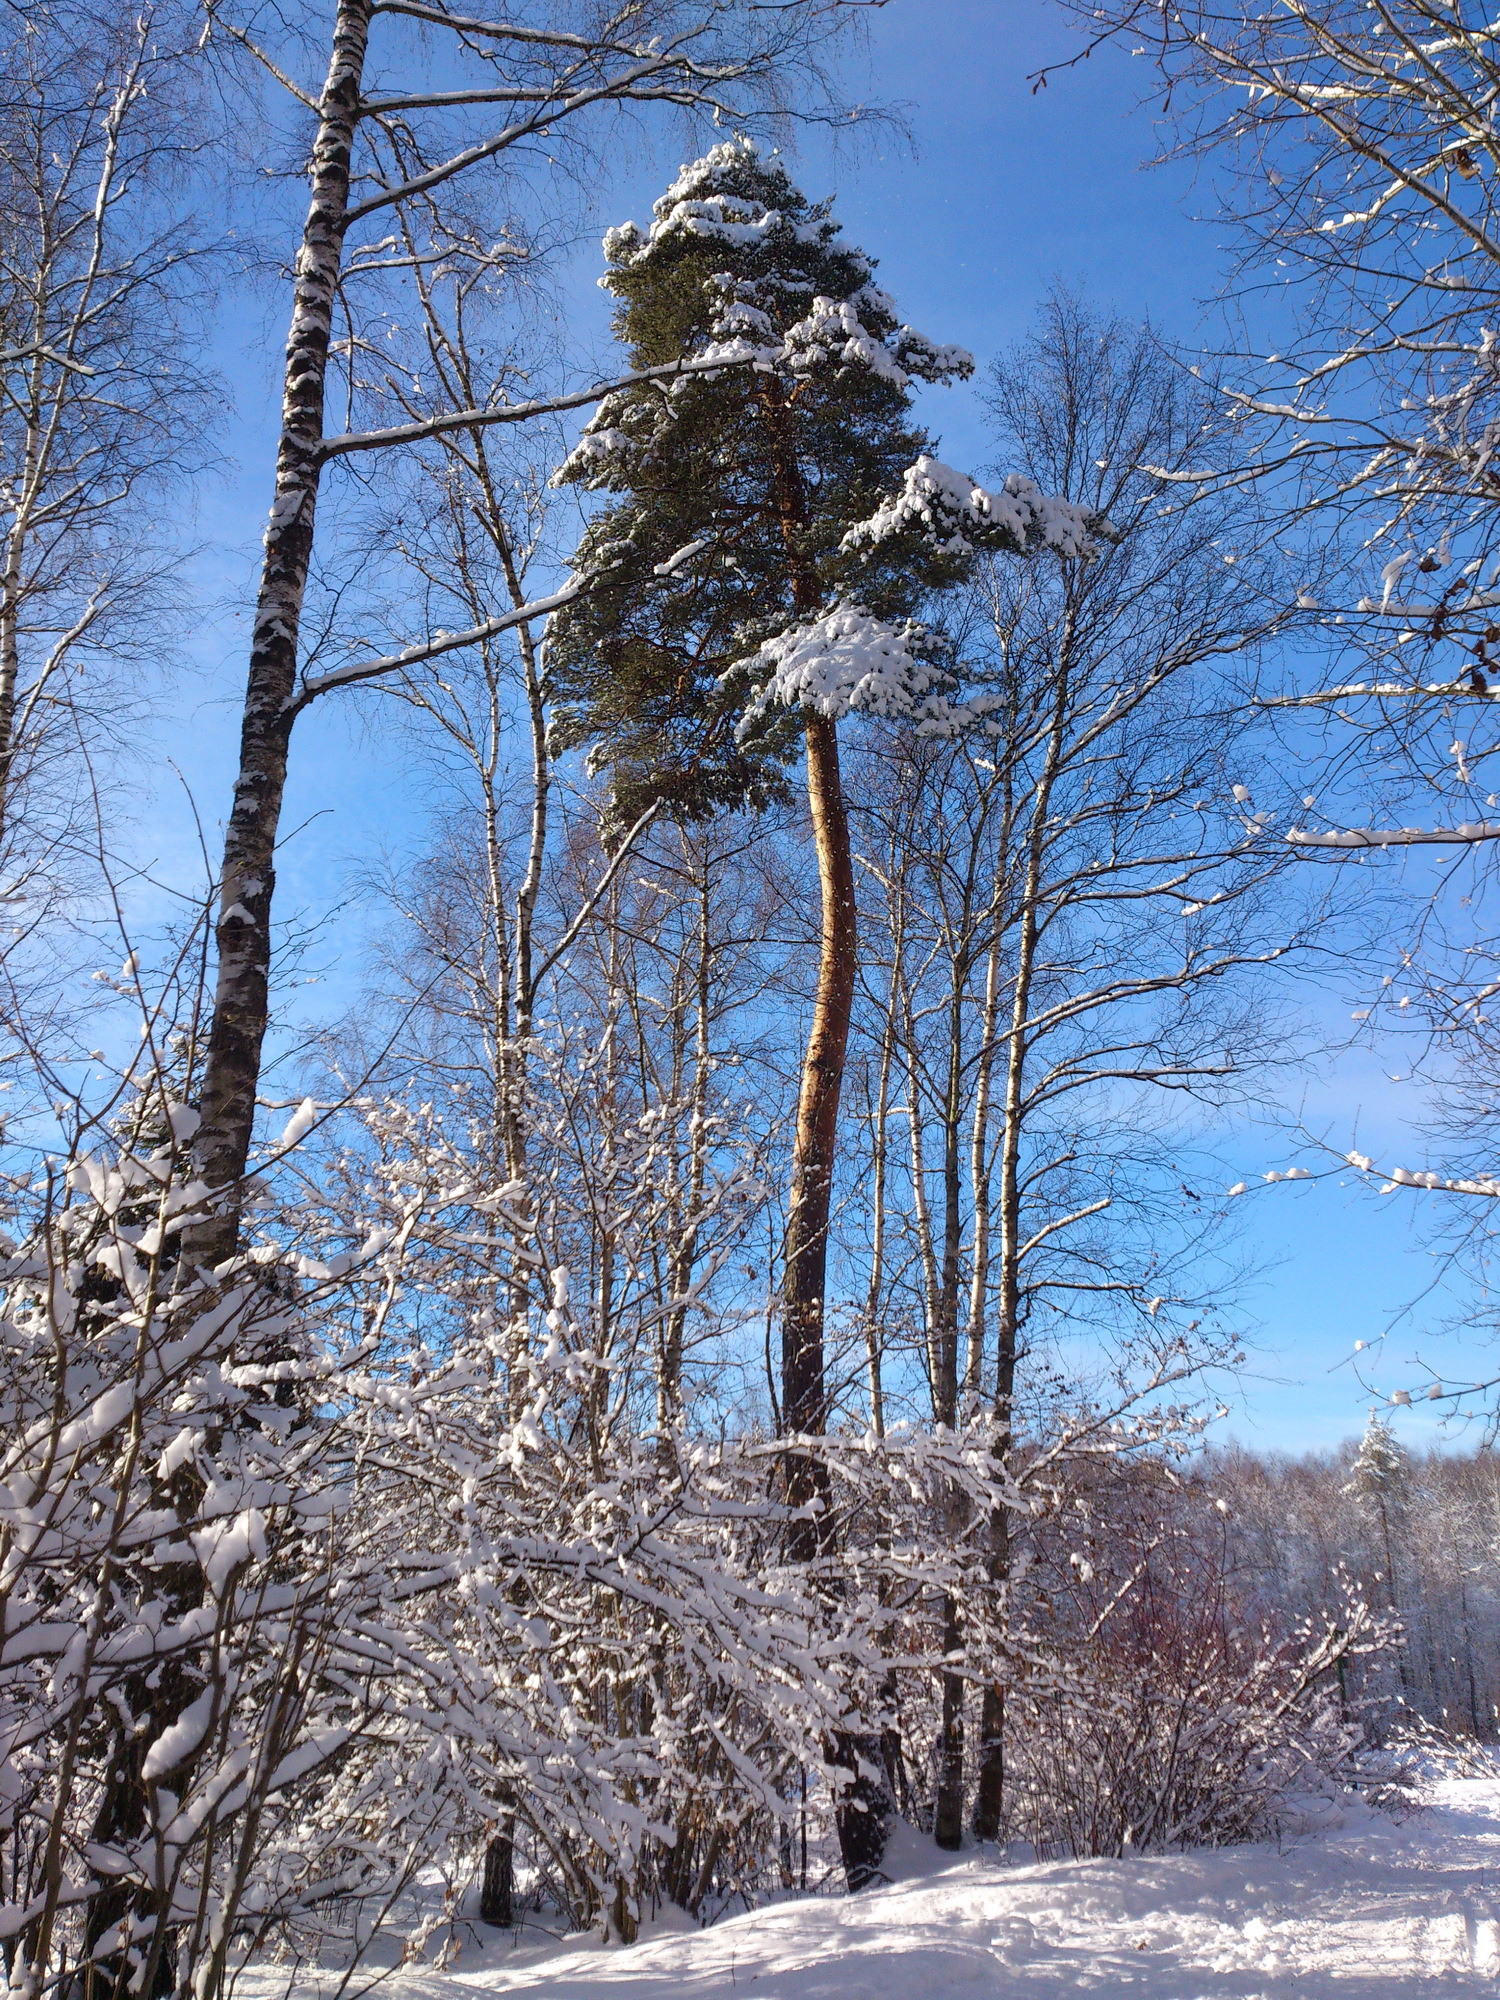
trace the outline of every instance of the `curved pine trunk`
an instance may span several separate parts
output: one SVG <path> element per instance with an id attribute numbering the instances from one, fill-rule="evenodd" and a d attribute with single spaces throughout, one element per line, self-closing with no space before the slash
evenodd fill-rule
<path id="1" fill-rule="evenodd" d="M 847 809 L 841 783 L 836 722 L 809 710 L 804 721 L 808 802 L 819 875 L 821 912 L 818 975 L 800 1086 L 782 1281 L 782 1427 L 789 1432 L 813 1437 L 825 1431 L 827 1415 L 824 1330 L 827 1257 L 840 1105 L 857 974 L 857 911 Z M 834 1812 L 848 1889 L 856 1892 L 878 1875 L 892 1810 L 880 1735 L 862 1730 L 836 1733 L 830 1746 L 832 1764 L 847 1775 Z M 787 406 L 769 381 L 757 393 L 767 430 L 776 501 L 796 612 L 806 617 L 820 609 L 821 591 L 802 544 L 809 518 L 807 496 L 789 433 Z M 795 1449 L 786 1458 L 786 1498 L 790 1507 L 810 1511 L 789 1525 L 787 1552 L 793 1561 L 810 1562 L 833 1545 L 829 1485 L 824 1463 Z"/>
<path id="2" fill-rule="evenodd" d="M 857 924 L 852 855 L 834 721 L 810 712 L 805 722 L 808 794 L 821 891 L 821 933 L 818 978 L 799 1094 L 790 1206 L 785 1245 L 782 1309 L 783 1425 L 789 1431 L 817 1436 L 827 1427 L 824 1326 L 828 1239 L 838 1138 L 838 1118 L 857 972 Z M 854 1893 L 879 1876 L 893 1810 L 881 1736 L 866 1729 L 835 1734 L 830 1761 L 846 1777 L 834 1811 L 847 1888 Z M 792 1521 L 787 1550 L 794 1560 L 809 1561 L 833 1546 L 827 1468 L 817 1459 L 793 1451 L 788 1457 L 787 1498 L 792 1508 L 817 1508 L 816 1515 Z"/>
<path id="3" fill-rule="evenodd" d="M 782 1419 L 789 1432 L 818 1435 L 826 1424 L 824 1325 L 828 1235 L 837 1151 L 839 1108 L 855 990 L 857 931 L 852 853 L 839 767 L 836 723 L 809 711 L 805 723 L 808 796 L 821 891 L 821 942 L 812 1018 L 803 1065 L 795 1133 L 790 1204 L 785 1242 L 782 1302 Z M 796 1508 L 827 1501 L 826 1474 L 816 1461 L 794 1454 L 789 1461 L 788 1500 Z M 792 1523 L 789 1550 L 795 1560 L 808 1561 L 827 1545 L 827 1522 L 821 1517 Z"/>

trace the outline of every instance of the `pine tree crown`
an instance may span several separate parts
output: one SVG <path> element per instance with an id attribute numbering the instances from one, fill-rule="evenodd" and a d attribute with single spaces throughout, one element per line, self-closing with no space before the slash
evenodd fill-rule
<path id="1" fill-rule="evenodd" d="M 614 329 L 636 371 L 683 366 L 682 374 L 634 382 L 604 399 L 555 480 L 614 496 L 590 521 L 573 560 L 587 590 L 553 621 L 548 656 L 560 744 L 591 741 L 595 765 L 611 769 L 621 819 L 655 799 L 683 818 L 770 801 L 800 740 L 799 707 L 906 715 L 925 729 L 961 726 L 975 714 L 948 701 L 943 635 L 919 616 L 934 594 L 958 579 L 977 545 L 1086 553 L 1089 518 L 1019 479 L 992 495 L 939 462 L 911 414 L 911 384 L 967 377 L 975 364 L 965 349 L 937 344 L 899 321 L 893 301 L 873 283 L 874 261 L 845 239 L 828 203 L 814 204 L 750 139 L 732 138 L 686 167 L 657 203 L 648 230 L 629 222 L 606 235 L 604 285 L 618 300 Z"/>
<path id="2" fill-rule="evenodd" d="M 1373 1497 L 1378 1494 L 1396 1498 L 1404 1493 L 1410 1479 L 1410 1458 L 1388 1422 L 1372 1413 L 1362 1438 L 1359 1451 L 1351 1465 L 1350 1476 L 1344 1490 L 1357 1497 Z"/>

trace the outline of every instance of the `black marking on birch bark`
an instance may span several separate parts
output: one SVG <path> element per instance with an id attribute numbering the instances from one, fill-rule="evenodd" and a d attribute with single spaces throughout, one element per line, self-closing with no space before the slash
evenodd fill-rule
<path id="1" fill-rule="evenodd" d="M 256 1092 L 267 1020 L 275 848 L 285 781 L 301 612 L 312 552 L 332 311 L 348 219 L 351 154 L 361 107 L 361 81 L 374 0 L 340 0 L 311 162 L 312 193 L 295 272 L 294 303 L 288 339 L 275 494 L 265 535 L 265 558 L 254 626 L 242 727 L 240 767 L 225 844 L 217 928 L 218 975 L 201 1098 L 202 1119 L 196 1149 L 199 1170 L 211 1188 L 233 1190 L 244 1175 L 253 1133 Z M 234 1251 L 238 1234 L 238 1205 L 232 1194 L 223 1212 L 191 1234 L 187 1249 L 199 1262 L 215 1263 Z"/>

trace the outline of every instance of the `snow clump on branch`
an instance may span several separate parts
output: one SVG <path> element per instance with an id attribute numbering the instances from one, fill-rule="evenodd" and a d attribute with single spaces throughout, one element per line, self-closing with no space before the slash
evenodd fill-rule
<path id="1" fill-rule="evenodd" d="M 846 603 L 771 638 L 724 677 L 767 674 L 746 710 L 737 732 L 743 741 L 774 706 L 804 707 L 837 722 L 854 712 L 913 722 L 919 736 L 947 736 L 982 717 L 985 699 L 968 704 L 955 701 L 942 691 L 953 676 L 932 657 L 942 642 L 929 628 L 910 620 L 898 626 L 879 619 L 857 605 Z"/>
<path id="2" fill-rule="evenodd" d="M 1113 529 L 1096 511 L 1041 492 L 1035 482 L 1021 474 L 1010 474 L 999 492 L 990 492 L 927 453 L 906 470 L 901 491 L 884 502 L 873 516 L 849 531 L 842 546 L 851 551 L 869 548 L 917 529 L 944 551 L 960 556 L 988 543 L 1023 552 L 1045 547 L 1068 559 L 1085 559 L 1097 552 L 1097 538 L 1113 539 Z"/>
<path id="3" fill-rule="evenodd" d="M 607 230 L 602 245 L 611 263 L 640 263 L 674 236 L 686 235 L 719 239 L 739 247 L 758 244 L 779 233 L 796 242 L 826 248 L 838 243 L 842 228 L 827 215 L 800 225 L 777 210 L 754 210 L 731 196 L 709 192 L 724 172 L 759 163 L 759 147 L 746 137 L 737 137 L 719 144 L 695 161 L 683 165 L 676 180 L 653 205 L 654 221 L 645 237 L 633 221 Z"/>

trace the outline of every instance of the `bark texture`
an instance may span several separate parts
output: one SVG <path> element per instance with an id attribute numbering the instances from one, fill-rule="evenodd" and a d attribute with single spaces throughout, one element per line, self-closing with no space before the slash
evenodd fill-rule
<path id="1" fill-rule="evenodd" d="M 485 1852 L 479 1909 L 480 1920 L 495 1927 L 512 1928 L 514 1923 L 514 1815 L 507 1815 L 499 1832 L 488 1841 Z"/>
<path id="2" fill-rule="evenodd" d="M 788 1432 L 821 1436 L 827 1417 L 824 1325 L 828 1238 L 837 1153 L 839 1112 L 857 977 L 857 909 L 847 808 L 841 781 L 836 722 L 808 709 L 804 724 L 807 793 L 820 886 L 820 949 L 812 1016 L 800 1082 L 781 1296 L 782 1424 Z M 880 1737 L 860 1732 L 838 1734 L 831 1745 L 833 1764 L 846 1778 L 834 1815 L 849 1892 L 867 1886 L 879 1873 L 893 1810 Z M 786 406 L 776 385 L 766 383 L 759 394 L 770 443 L 775 498 L 796 613 L 805 616 L 819 610 L 822 599 L 817 577 L 803 550 L 810 515 L 802 473 L 789 440 Z M 827 1470 L 820 1460 L 795 1450 L 786 1457 L 786 1498 L 791 1508 L 818 1510 L 789 1524 L 788 1553 L 794 1561 L 810 1562 L 830 1547 L 833 1531 Z"/>
<path id="3" fill-rule="evenodd" d="M 853 871 L 846 806 L 840 779 L 836 723 L 809 711 L 805 725 L 808 794 L 821 892 L 821 941 L 812 1019 L 802 1072 L 795 1135 L 790 1206 L 785 1245 L 782 1314 L 783 1423 L 789 1431 L 817 1435 L 826 1423 L 824 1328 L 827 1244 L 837 1146 L 839 1109 L 855 987 L 857 936 Z M 812 1460 L 792 1457 L 793 1505 L 805 1505 L 821 1495 Z M 817 1522 L 794 1523 L 795 1555 L 804 1561 L 818 1552 L 824 1538 Z"/>
<path id="4" fill-rule="evenodd" d="M 362 76 L 374 0 L 340 0 L 312 155 L 310 205 L 295 270 L 294 304 L 287 346 L 275 496 L 268 524 L 243 715 L 239 770 L 225 844 L 217 925 L 218 975 L 200 1100 L 201 1120 L 196 1149 L 200 1173 L 211 1189 L 235 1190 L 245 1171 L 254 1128 L 256 1092 L 267 1024 L 275 850 L 286 775 L 303 600 L 312 555 L 331 323 L 348 218 L 351 153 L 361 107 Z M 233 1253 L 238 1237 L 238 1201 L 232 1192 L 222 1211 L 192 1234 L 187 1248 L 199 1262 L 213 1264 Z"/>

